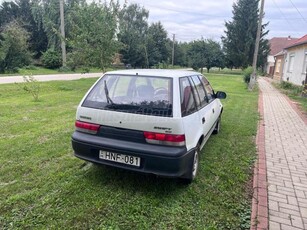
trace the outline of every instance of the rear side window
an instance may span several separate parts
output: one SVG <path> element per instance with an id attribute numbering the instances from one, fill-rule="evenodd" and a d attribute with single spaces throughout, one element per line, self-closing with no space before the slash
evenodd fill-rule
<path id="1" fill-rule="evenodd" d="M 180 89 L 181 107 L 181 112 L 182 116 L 186 116 L 196 111 L 197 110 L 196 105 L 195 99 L 192 90 L 192 86 L 190 83 L 189 79 L 186 77 L 182 78 L 180 78 Z"/>
<path id="2" fill-rule="evenodd" d="M 168 78 L 136 76 L 112 75 L 104 75 L 87 96 L 82 105 L 84 107 L 122 112 L 159 116 L 172 116 L 172 79 Z"/>
<path id="3" fill-rule="evenodd" d="M 207 95 L 208 100 L 209 102 L 213 100 L 215 98 L 214 96 L 214 92 L 209 82 L 206 78 L 202 76 L 201 79 L 204 85 Z"/>
<path id="4" fill-rule="evenodd" d="M 199 99 L 199 102 L 196 104 L 200 107 L 203 107 L 208 104 L 207 102 L 207 98 L 204 87 L 199 77 L 201 77 L 200 76 L 196 76 L 196 75 L 191 77 L 194 85 L 194 88 Z"/>

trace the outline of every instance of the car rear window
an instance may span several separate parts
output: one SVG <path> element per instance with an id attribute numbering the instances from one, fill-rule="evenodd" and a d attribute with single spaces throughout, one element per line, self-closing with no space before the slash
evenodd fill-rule
<path id="1" fill-rule="evenodd" d="M 172 117 L 172 78 L 143 76 L 115 75 L 109 75 L 105 75 L 94 87 L 83 102 L 82 106 L 91 108 L 115 111 L 148 115 L 159 116 L 163 116 Z"/>

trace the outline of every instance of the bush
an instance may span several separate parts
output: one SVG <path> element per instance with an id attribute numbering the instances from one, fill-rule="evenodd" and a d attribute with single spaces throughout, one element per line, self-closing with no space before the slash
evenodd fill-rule
<path id="1" fill-rule="evenodd" d="M 250 81 L 250 77 L 253 72 L 253 67 L 250 66 L 248 67 L 247 68 L 243 70 L 243 76 L 244 82 L 248 84 Z"/>
<path id="2" fill-rule="evenodd" d="M 31 63 L 31 55 L 29 51 L 29 43 L 28 45 L 29 33 L 24 29 L 16 21 L 12 21 L 1 28 L 0 34 L 0 73 L 17 73 L 20 68 Z"/>
<path id="3" fill-rule="evenodd" d="M 292 91 L 292 93 L 297 95 L 301 94 L 301 93 L 303 90 L 303 86 L 298 86 L 286 81 L 282 81 L 280 85 L 281 88 L 285 90 Z"/>
<path id="4" fill-rule="evenodd" d="M 68 72 L 72 71 L 70 67 L 65 66 L 61 66 L 63 67 L 60 67 L 58 71 L 61 72 L 65 72 L 63 73 Z"/>
<path id="5" fill-rule="evenodd" d="M 31 75 L 29 76 L 23 76 L 24 83 L 15 83 L 17 86 L 26 92 L 30 93 L 32 96 L 35 102 L 39 100 L 40 87 L 40 83 Z"/>
<path id="6" fill-rule="evenodd" d="M 36 70 L 37 68 L 37 67 L 33 65 L 30 65 L 22 67 L 27 70 Z"/>
<path id="7" fill-rule="evenodd" d="M 43 65 L 47 68 L 54 69 L 58 68 L 62 65 L 62 61 L 60 56 L 58 52 L 52 49 L 48 49 L 47 51 L 43 53 L 42 57 L 42 61 Z"/>

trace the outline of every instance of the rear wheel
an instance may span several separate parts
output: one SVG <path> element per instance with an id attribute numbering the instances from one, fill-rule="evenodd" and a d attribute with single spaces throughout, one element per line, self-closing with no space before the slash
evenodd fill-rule
<path id="1" fill-rule="evenodd" d="M 199 146 L 197 146 L 195 150 L 193 158 L 191 164 L 189 172 L 187 176 L 187 177 L 182 178 L 184 182 L 189 184 L 196 178 L 199 166 Z"/>
<path id="2" fill-rule="evenodd" d="M 218 134 L 220 132 L 221 124 L 221 114 L 218 119 L 215 127 L 213 131 L 213 134 Z"/>

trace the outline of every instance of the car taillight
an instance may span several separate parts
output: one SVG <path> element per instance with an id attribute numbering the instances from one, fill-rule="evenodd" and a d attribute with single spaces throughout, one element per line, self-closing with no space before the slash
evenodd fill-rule
<path id="1" fill-rule="evenodd" d="M 98 132 L 100 125 L 96 124 L 89 123 L 85 122 L 77 121 L 75 123 L 75 127 L 77 131 L 93 134 L 96 134 Z"/>
<path id="2" fill-rule="evenodd" d="M 179 135 L 169 134 L 150 132 L 144 132 L 144 135 L 147 143 L 156 144 L 166 145 L 177 146 L 184 146 L 185 144 L 185 135 Z"/>

